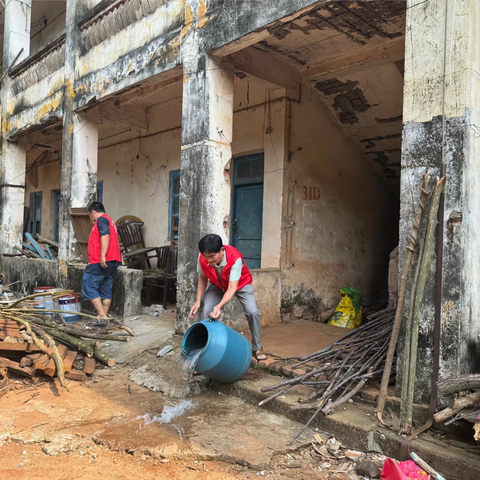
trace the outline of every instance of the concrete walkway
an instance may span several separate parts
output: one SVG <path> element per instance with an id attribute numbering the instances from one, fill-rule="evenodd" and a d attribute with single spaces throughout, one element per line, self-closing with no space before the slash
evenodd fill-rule
<path id="1" fill-rule="evenodd" d="M 349 330 L 343 328 L 320 323 L 302 320 L 287 324 L 281 324 L 271 327 L 263 327 L 261 333 L 261 338 L 263 349 L 269 354 L 283 358 L 303 356 L 309 354 L 326 347 L 336 340 L 347 334 Z M 249 331 L 243 333 L 251 342 L 251 336 Z"/>
<path id="2" fill-rule="evenodd" d="M 157 349 L 171 337 L 174 333 L 176 312 L 169 311 L 157 317 L 153 317 L 149 315 L 140 315 L 125 319 L 124 325 L 132 329 L 135 333 L 135 337 L 132 337 L 129 343 L 117 342 L 101 342 L 101 349 L 108 354 L 114 357 L 119 364 L 128 363 L 140 355 L 146 350 Z"/>
<path id="3" fill-rule="evenodd" d="M 261 388 L 277 383 L 280 379 L 277 372 L 275 376 L 258 369 L 250 369 L 241 381 L 227 385 L 209 381 L 205 376 L 195 377 L 189 386 L 187 395 L 204 405 L 194 415 L 187 415 L 190 427 L 195 425 L 194 432 L 189 432 L 189 451 L 192 455 L 214 457 L 209 447 L 213 445 L 218 459 L 241 458 L 245 463 L 258 466 L 268 463 L 269 455 L 262 450 L 262 440 L 257 445 L 254 433 L 256 428 L 262 438 L 268 438 L 272 451 L 283 452 L 288 437 L 306 423 L 312 414 L 312 410 L 294 410 L 290 407 L 298 406 L 298 398 L 308 394 L 307 387 L 296 387 L 259 409 L 257 404 L 272 393 L 262 393 Z M 135 369 L 129 376 L 129 380 L 154 392 L 165 391 L 171 379 L 171 374 L 180 350 L 181 336 L 174 336 L 174 314 L 166 314 L 160 317 L 140 317 L 125 323 L 139 334 L 128 344 L 119 344 L 108 347 L 120 362 L 131 362 Z M 369 442 L 374 439 L 385 455 L 398 458 L 401 438 L 394 432 L 380 426 L 375 418 L 375 403 L 356 399 L 327 416 L 318 415 L 312 426 L 332 435 L 350 448 L 367 451 Z M 269 353 L 273 368 L 279 357 L 298 357 L 320 350 L 347 333 L 345 329 L 307 321 L 300 321 L 266 328 L 261 331 L 264 350 Z M 429 430 L 411 443 L 411 449 L 452 479 L 461 470 L 463 480 L 477 479 L 480 468 L 480 460 L 467 446 L 459 449 L 458 442 L 452 443 Z M 152 358 L 148 360 L 142 352 L 162 345 L 166 342 L 174 346 L 174 352 L 161 359 Z M 179 444 L 167 442 L 158 455 L 178 455 Z M 230 438 L 230 418 L 239 431 Z M 236 448 L 237 444 L 249 445 L 241 454 Z M 109 441 L 109 429 L 103 431 L 104 441 Z M 398 409 L 398 404 L 390 401 L 389 405 L 394 411 Z M 212 390 L 226 395 L 215 399 Z M 227 397 L 236 397 L 246 403 L 231 401 Z M 220 413 L 224 408 L 226 416 L 224 425 Z M 252 450 L 258 453 L 251 458 L 246 452 Z M 253 422 L 256 427 L 250 432 L 248 425 Z M 202 441 L 197 444 L 196 435 L 209 442 Z M 274 443 L 277 435 L 283 445 Z M 245 435 L 238 426 L 245 424 Z M 210 428 L 215 417 L 215 429 Z M 218 417 L 214 412 L 217 407 Z"/>

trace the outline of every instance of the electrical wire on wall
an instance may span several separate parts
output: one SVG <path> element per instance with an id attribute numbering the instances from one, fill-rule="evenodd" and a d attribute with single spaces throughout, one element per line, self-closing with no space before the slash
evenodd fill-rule
<path id="1" fill-rule="evenodd" d="M 166 174 L 166 165 L 161 165 L 156 169 L 152 169 L 150 164 L 150 160 L 148 156 L 143 153 L 141 143 L 142 137 L 138 136 L 139 147 L 138 152 L 146 159 L 147 163 L 147 177 L 152 179 L 156 181 L 155 188 L 154 192 L 149 196 L 150 198 L 155 196 L 159 185 L 161 186 L 165 196 L 167 204 L 169 200 L 168 195 L 163 184 L 161 180 L 162 170 L 164 171 L 166 182 L 168 186 L 168 180 Z M 155 176 L 151 175 L 153 174 L 158 174 Z M 137 153 L 137 159 L 139 156 Z"/>

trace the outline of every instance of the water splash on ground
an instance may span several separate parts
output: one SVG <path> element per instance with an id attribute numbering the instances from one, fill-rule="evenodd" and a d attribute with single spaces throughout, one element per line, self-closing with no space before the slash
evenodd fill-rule
<path id="1" fill-rule="evenodd" d="M 181 438 L 184 432 L 183 428 L 172 422 L 179 418 L 186 412 L 195 408 L 198 403 L 188 400 L 184 400 L 192 376 L 194 372 L 202 350 L 192 350 L 187 356 L 181 352 L 174 368 L 169 386 L 165 394 L 165 403 L 161 414 L 153 416 L 147 413 L 137 418 L 142 419 L 147 423 L 157 422 L 163 424 L 171 424 L 178 432 Z"/>
<path id="2" fill-rule="evenodd" d="M 161 414 L 159 415 L 153 415 L 146 413 L 136 418 L 139 419 L 143 419 L 146 425 L 155 422 L 166 424 L 172 423 L 172 421 L 181 416 L 188 411 L 192 410 L 196 407 L 198 403 L 193 401 L 187 400 L 183 400 L 177 403 L 179 404 L 171 405 L 165 405 Z"/>

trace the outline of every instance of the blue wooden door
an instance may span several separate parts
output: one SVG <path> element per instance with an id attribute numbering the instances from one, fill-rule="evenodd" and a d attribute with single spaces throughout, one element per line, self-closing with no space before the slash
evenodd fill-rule
<path id="1" fill-rule="evenodd" d="M 262 227 L 263 207 L 263 184 L 245 185 L 235 187 L 235 213 L 233 223 L 234 246 L 240 251 L 244 258 L 249 269 L 261 268 Z"/>

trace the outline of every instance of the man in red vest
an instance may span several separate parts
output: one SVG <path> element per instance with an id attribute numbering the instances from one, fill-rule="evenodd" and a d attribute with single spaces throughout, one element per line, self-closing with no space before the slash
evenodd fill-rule
<path id="1" fill-rule="evenodd" d="M 204 306 L 202 316 L 202 320 L 209 318 L 215 319 L 219 318 L 222 308 L 235 296 L 240 301 L 252 335 L 252 352 L 257 360 L 264 360 L 268 357 L 263 353 L 260 340 L 260 315 L 254 297 L 251 275 L 240 252 L 233 247 L 224 245 L 220 236 L 213 234 L 209 234 L 202 238 L 198 245 L 200 253 L 197 268 L 199 275 L 197 290 L 197 299 L 190 312 L 190 318 L 196 318 L 203 296 L 204 298 Z"/>
<path id="2" fill-rule="evenodd" d="M 119 246 L 116 226 L 114 221 L 105 213 L 105 209 L 102 203 L 98 202 L 93 202 L 88 206 L 89 217 L 94 223 L 89 237 L 88 248 L 89 263 L 84 273 L 82 287 L 82 293 L 84 300 L 90 300 L 97 312 L 98 317 L 104 319 L 106 318 L 111 305 L 113 279 L 116 274 L 118 266 L 121 261 L 121 256 Z"/>

